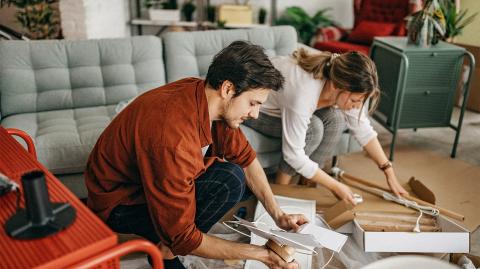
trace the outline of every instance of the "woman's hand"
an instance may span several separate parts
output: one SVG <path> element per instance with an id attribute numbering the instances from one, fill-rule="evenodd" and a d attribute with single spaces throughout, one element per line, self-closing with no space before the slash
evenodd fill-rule
<path id="1" fill-rule="evenodd" d="M 345 200 L 353 205 L 357 205 L 356 204 L 353 193 L 349 187 L 343 183 L 337 182 L 331 189 L 331 190 L 336 197 L 341 200 Z"/>
<path id="2" fill-rule="evenodd" d="M 389 186 L 392 192 L 398 197 L 399 197 L 410 194 L 399 184 L 399 183 L 394 172 L 393 171 L 390 173 L 386 173 L 386 179 Z"/>
<path id="3" fill-rule="evenodd" d="M 299 226 L 309 222 L 307 218 L 302 214 L 288 214 L 284 213 L 278 217 L 275 221 L 277 226 L 287 231 L 291 230 L 296 231 L 298 230 Z"/>

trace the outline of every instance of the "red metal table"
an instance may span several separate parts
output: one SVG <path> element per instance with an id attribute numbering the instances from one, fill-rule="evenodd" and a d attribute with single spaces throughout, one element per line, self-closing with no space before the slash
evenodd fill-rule
<path id="1" fill-rule="evenodd" d="M 117 235 L 112 231 L 96 216 L 53 175 L 18 143 L 5 129 L 0 126 L 0 172 L 4 174 L 21 186 L 20 178 L 23 173 L 33 170 L 43 170 L 46 180 L 51 202 L 69 202 L 76 210 L 76 219 L 72 225 L 59 233 L 41 239 L 29 240 L 15 240 L 7 235 L 4 228 L 4 223 L 16 212 L 16 193 L 10 193 L 0 197 L 0 268 L 63 268 L 80 262 L 99 253 L 107 250 L 117 245 Z M 119 260 L 113 259 L 107 268 L 116 268 Z M 24 207 L 23 195 L 19 206 Z"/>

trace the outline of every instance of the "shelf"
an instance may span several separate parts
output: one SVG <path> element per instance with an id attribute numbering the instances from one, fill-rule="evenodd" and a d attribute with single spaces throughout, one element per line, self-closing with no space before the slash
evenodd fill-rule
<path id="1" fill-rule="evenodd" d="M 186 21 L 172 21 L 160 20 L 138 19 L 133 19 L 131 22 L 132 25 L 136 25 L 157 26 L 174 26 L 195 27 L 199 26 L 212 27 L 216 27 L 218 24 L 206 21 L 200 23 L 195 21 L 190 22 Z M 260 28 L 267 27 L 270 25 L 264 24 L 227 24 L 223 27 L 228 28 Z"/>
<path id="2" fill-rule="evenodd" d="M 134 19 L 130 21 L 132 25 L 142 25 L 161 26 L 177 26 L 194 27 L 198 26 L 198 22 L 178 21 L 170 21 L 142 19 Z"/>
<path id="3" fill-rule="evenodd" d="M 269 27 L 269 25 L 265 24 L 227 24 L 229 23 L 225 24 L 225 28 L 260 28 Z"/>

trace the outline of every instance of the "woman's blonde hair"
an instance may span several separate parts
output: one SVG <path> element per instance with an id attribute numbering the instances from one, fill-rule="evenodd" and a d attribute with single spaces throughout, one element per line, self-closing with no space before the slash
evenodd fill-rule
<path id="1" fill-rule="evenodd" d="M 312 53 L 303 48 L 301 48 L 293 53 L 293 57 L 297 60 L 298 65 L 307 72 L 312 74 L 315 79 L 327 79 L 331 81 L 336 88 L 355 93 L 363 93 L 367 95 L 364 102 L 370 97 L 370 107 L 369 112 L 372 112 L 378 105 L 380 94 L 376 67 L 373 61 L 364 54 L 356 52 L 349 52 L 342 54 L 337 54 L 329 52 Z"/>

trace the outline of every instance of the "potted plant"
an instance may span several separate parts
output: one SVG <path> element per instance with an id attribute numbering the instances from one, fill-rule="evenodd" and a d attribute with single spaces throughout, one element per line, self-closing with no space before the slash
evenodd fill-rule
<path id="1" fill-rule="evenodd" d="M 180 21 L 180 10 L 178 10 L 177 0 L 168 0 L 164 1 L 154 0 L 144 0 L 144 6 L 148 9 L 150 20 L 173 21 Z"/>
<path id="2" fill-rule="evenodd" d="M 461 35 L 464 28 L 471 23 L 472 23 L 478 14 L 477 12 L 467 17 L 468 10 L 458 10 L 456 5 L 453 0 L 440 0 L 439 3 L 442 11 L 445 17 L 446 28 L 445 33 L 442 39 L 450 42 L 454 42 L 455 37 Z"/>
<path id="3" fill-rule="evenodd" d="M 193 19 L 193 14 L 196 8 L 197 7 L 193 4 L 193 0 L 187 0 L 182 7 L 182 12 L 184 16 L 186 21 L 192 21 Z"/>
<path id="4" fill-rule="evenodd" d="M 207 20 L 210 22 L 215 22 L 216 11 L 216 7 L 212 5 L 208 4 L 206 8 Z"/>
<path id="5" fill-rule="evenodd" d="M 314 35 L 318 27 L 323 27 L 330 26 L 334 24 L 332 19 L 325 13 L 331 9 L 328 8 L 319 10 L 312 18 L 300 7 L 292 6 L 294 7 L 288 7 L 284 13 L 279 20 L 277 20 L 276 24 L 281 25 L 292 25 L 296 30 L 298 34 L 300 41 L 305 44 L 309 44 L 310 40 Z"/>
<path id="6" fill-rule="evenodd" d="M 262 7 L 263 8 L 260 8 L 258 16 L 258 23 L 261 24 L 265 24 L 267 14 L 267 10 L 266 9 Z"/>
<path id="7" fill-rule="evenodd" d="M 408 26 L 408 43 L 423 47 L 428 47 L 437 44 L 439 40 L 445 36 L 446 26 L 445 17 L 439 4 L 438 0 L 425 0 L 424 7 L 419 11 L 411 15 L 409 19 Z"/>
<path id="8" fill-rule="evenodd" d="M 60 37 L 60 23 L 58 9 L 54 5 L 57 0 L 27 0 L 23 1 L 7 0 L 2 0 L 0 3 L 0 7 L 12 4 L 19 10 L 14 14 L 17 20 L 28 33 L 29 38 L 36 39 L 55 39 Z"/>

